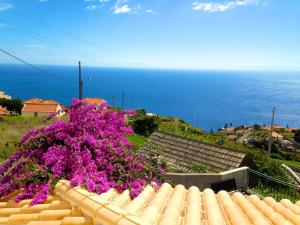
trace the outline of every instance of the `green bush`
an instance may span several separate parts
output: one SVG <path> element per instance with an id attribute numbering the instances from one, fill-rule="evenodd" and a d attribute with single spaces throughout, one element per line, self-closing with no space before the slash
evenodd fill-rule
<path id="1" fill-rule="evenodd" d="M 267 175 L 281 180 L 288 181 L 288 175 L 284 168 L 281 166 L 281 162 L 273 159 L 271 158 L 266 154 L 262 152 L 263 153 L 260 153 L 256 151 L 250 151 L 252 152 L 248 152 L 248 153 L 252 159 L 253 159 L 257 166 L 257 169 L 258 171 Z"/>
<path id="2" fill-rule="evenodd" d="M 253 127 L 254 129 L 255 130 L 260 130 L 260 125 L 256 124 L 255 123 Z"/>
<path id="3" fill-rule="evenodd" d="M 191 165 L 187 168 L 193 172 L 198 173 L 206 173 L 208 172 L 207 167 L 201 164 L 197 164 L 195 165 Z"/>
<path id="4" fill-rule="evenodd" d="M 21 100 L 17 98 L 18 99 L 12 99 L 0 98 L 0 106 L 4 107 L 9 111 L 10 111 L 11 114 L 21 114 L 22 108 L 23 108 L 23 104 Z"/>
<path id="5" fill-rule="evenodd" d="M 298 131 L 295 131 L 295 133 L 294 137 L 295 141 L 300 142 L 300 130 L 296 130 Z"/>
<path id="6" fill-rule="evenodd" d="M 271 158 L 275 159 L 284 160 L 285 158 L 281 155 L 277 153 L 271 153 Z"/>
<path id="7" fill-rule="evenodd" d="M 136 134 L 142 135 L 146 137 L 150 136 L 158 127 L 159 126 L 157 117 L 152 116 L 148 116 L 142 113 L 137 113 L 136 115 L 131 117 L 130 120 L 130 124 Z"/>

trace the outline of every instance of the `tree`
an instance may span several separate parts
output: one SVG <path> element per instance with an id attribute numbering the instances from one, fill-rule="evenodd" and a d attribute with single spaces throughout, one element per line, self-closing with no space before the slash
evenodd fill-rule
<path id="1" fill-rule="evenodd" d="M 260 130 L 260 125 L 256 124 L 254 124 L 254 130 Z"/>
<path id="2" fill-rule="evenodd" d="M 141 110 L 136 110 L 136 115 L 134 116 L 142 116 L 146 115 L 146 110 L 144 109 L 139 109 Z"/>
<path id="3" fill-rule="evenodd" d="M 159 121 L 157 117 L 148 115 L 147 114 L 145 109 L 135 110 L 135 115 L 134 115 L 129 118 L 130 120 L 130 124 L 132 127 L 135 133 L 138 134 L 142 135 L 146 137 L 150 136 L 158 127 Z"/>
<path id="4" fill-rule="evenodd" d="M 11 114 L 21 114 L 22 108 L 23 108 L 23 104 L 21 100 L 17 98 L 18 99 L 12 99 L 0 98 L 0 104 L 1 106 L 6 108 Z"/>
<path id="5" fill-rule="evenodd" d="M 152 116 L 143 115 L 141 116 L 135 116 L 131 118 L 130 124 L 132 127 L 135 133 L 138 134 L 148 137 L 149 136 L 157 129 L 158 129 L 158 122 L 157 118 Z"/>
<path id="6" fill-rule="evenodd" d="M 300 130 L 296 130 L 298 131 L 295 131 L 295 133 L 294 137 L 295 141 L 300 142 Z"/>
<path id="7" fill-rule="evenodd" d="M 225 130 L 226 129 L 228 128 L 228 124 L 226 123 L 224 126 Z"/>

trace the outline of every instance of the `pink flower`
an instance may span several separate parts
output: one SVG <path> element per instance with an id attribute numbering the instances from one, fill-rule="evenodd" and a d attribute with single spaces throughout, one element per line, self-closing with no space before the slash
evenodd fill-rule
<path id="1" fill-rule="evenodd" d="M 24 188 L 24 190 L 15 200 L 20 201 L 23 199 L 33 198 L 32 205 L 44 202 L 48 195 L 50 190 L 59 179 L 66 179 L 70 180 L 71 186 L 83 186 L 87 187 L 88 191 L 100 194 L 107 191 L 111 188 L 116 188 L 120 193 L 126 189 L 130 189 L 131 197 L 135 197 L 140 194 L 146 184 L 150 184 L 155 180 L 158 185 L 165 171 L 158 164 L 154 163 L 152 159 L 148 159 L 132 151 L 132 146 L 124 135 L 133 132 L 132 128 L 125 124 L 126 115 L 134 113 L 129 111 L 117 112 L 107 108 L 106 105 L 94 106 L 96 105 L 89 105 L 85 102 L 74 98 L 71 106 L 66 109 L 69 119 L 68 121 L 55 121 L 51 124 L 43 128 L 33 130 L 24 135 L 21 140 L 21 148 L 8 159 L 0 166 L 0 197 L 7 195 L 20 188 Z"/>

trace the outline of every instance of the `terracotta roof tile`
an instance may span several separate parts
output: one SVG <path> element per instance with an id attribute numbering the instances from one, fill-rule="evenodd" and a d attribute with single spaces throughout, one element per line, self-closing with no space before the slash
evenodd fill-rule
<path id="1" fill-rule="evenodd" d="M 82 99 L 84 100 L 89 104 L 95 104 L 99 105 L 103 103 L 107 103 L 106 102 L 104 99 L 98 98 L 84 98 L 86 99 Z"/>
<path id="2" fill-rule="evenodd" d="M 283 136 L 279 134 L 278 133 L 273 131 L 272 134 L 273 139 L 274 138 L 278 138 L 279 139 L 283 138 Z"/>
<path id="3" fill-rule="evenodd" d="M 24 102 L 24 106 L 23 107 L 22 112 L 42 112 L 49 113 L 56 112 L 58 107 L 60 104 L 57 102 L 53 100 L 44 100 L 36 98 L 34 98 Z"/>
<path id="4" fill-rule="evenodd" d="M 9 111 L 4 107 L 0 106 L 0 115 L 10 115 Z"/>
<path id="5" fill-rule="evenodd" d="M 24 104 L 22 111 L 23 112 L 42 112 L 51 113 L 56 111 L 57 109 L 57 105 L 55 105 L 51 104 L 53 105 L 48 104 L 50 105 L 34 104 Z"/>
<path id="6" fill-rule="evenodd" d="M 37 98 L 33 98 L 31 99 L 30 99 L 24 102 L 24 104 L 29 103 L 41 103 L 44 101 L 41 99 Z"/>
<path id="7" fill-rule="evenodd" d="M 127 190 L 120 194 L 116 190 L 112 189 L 105 193 L 98 195 L 77 187 L 71 188 L 68 181 L 61 180 L 57 184 L 54 190 L 54 194 L 48 198 L 44 204 L 29 206 L 30 200 L 24 200 L 19 203 L 15 203 L 11 200 L 6 199 L 6 202 L 0 202 L 0 224 L 54 225 L 90 225 L 94 224 L 109 225 L 224 225 L 249 225 L 253 224 L 258 225 L 300 225 L 300 201 L 295 204 L 286 199 L 277 202 L 272 198 L 268 197 L 262 200 L 257 195 L 245 196 L 238 192 L 231 195 L 225 191 L 221 191 L 216 194 L 211 189 L 206 189 L 202 192 L 196 187 L 191 187 L 187 190 L 181 184 L 173 188 L 169 183 L 164 183 L 157 192 L 151 186 L 147 186 L 141 194 L 132 201 Z"/>

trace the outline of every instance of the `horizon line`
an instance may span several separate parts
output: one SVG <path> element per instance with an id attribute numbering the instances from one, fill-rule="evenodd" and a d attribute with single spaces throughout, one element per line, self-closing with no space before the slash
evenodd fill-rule
<path id="1" fill-rule="evenodd" d="M 123 67 L 121 66 L 111 66 L 91 65 L 83 65 L 83 67 L 92 68 L 110 69 L 125 70 L 164 70 L 185 71 L 243 71 L 248 72 L 246 71 L 253 72 L 255 71 L 260 72 L 258 71 L 265 72 L 286 72 L 284 71 L 293 72 L 300 72 L 300 68 L 267 68 L 269 67 L 261 68 L 191 68 L 169 67 L 150 67 L 144 66 L 146 67 L 134 66 Z M 78 65 L 77 64 L 71 65 L 73 64 L 55 64 L 33 63 L 33 65 L 43 66 L 72 67 L 77 67 Z M 0 65 L 13 65 L 22 66 L 26 67 L 27 66 L 21 63 L 0 63 Z"/>

